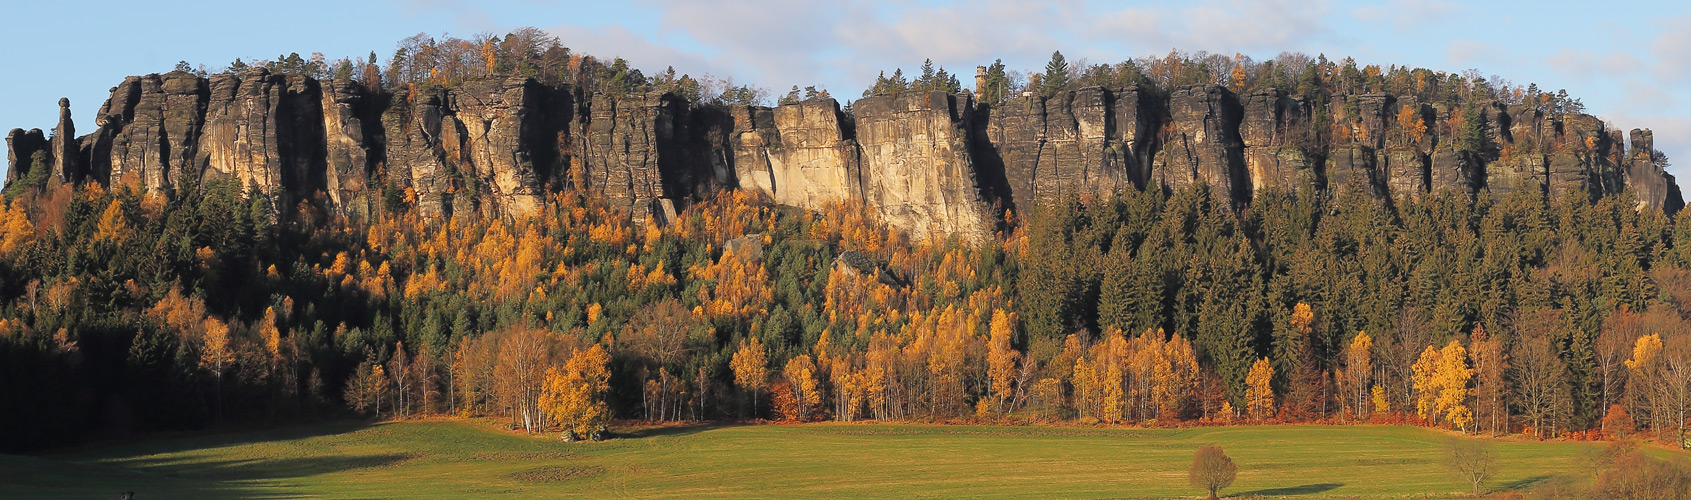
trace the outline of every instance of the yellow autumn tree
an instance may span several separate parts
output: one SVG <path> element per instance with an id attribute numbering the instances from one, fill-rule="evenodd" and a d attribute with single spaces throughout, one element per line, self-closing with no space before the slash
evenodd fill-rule
<path id="1" fill-rule="evenodd" d="M 1667 404 L 1663 396 L 1666 391 L 1662 390 L 1665 380 L 1662 353 L 1665 346 L 1659 334 L 1641 336 L 1635 341 L 1631 357 L 1624 362 L 1629 371 L 1628 390 L 1644 403 L 1644 407 L 1640 409 L 1640 416 L 1647 415 L 1652 422 L 1651 426 L 1660 436 L 1667 425 L 1656 423 L 1657 415 L 1666 413 Z M 1670 425 L 1672 418 L 1660 419 Z"/>
<path id="2" fill-rule="evenodd" d="M 539 402 L 540 407 L 547 417 L 560 426 L 565 440 L 573 440 L 581 438 L 601 439 L 610 419 L 610 411 L 604 396 L 609 392 L 609 357 L 601 344 L 594 344 L 586 350 L 574 349 L 569 359 L 561 369 L 554 367 L 548 369 Z"/>
<path id="3" fill-rule="evenodd" d="M 1427 346 L 1411 368 L 1411 376 L 1413 388 L 1415 392 L 1415 402 L 1417 415 L 1423 420 L 1431 420 L 1436 418 L 1435 405 L 1438 393 L 1438 389 L 1436 377 L 1439 364 L 1439 351 L 1431 346 Z"/>
<path id="4" fill-rule="evenodd" d="M 1307 334 L 1311 331 L 1314 320 L 1314 313 L 1311 306 L 1305 303 L 1300 302 L 1294 306 L 1290 320 L 1290 326 L 1300 333 Z"/>
<path id="5" fill-rule="evenodd" d="M 1412 368 L 1412 380 L 1416 393 L 1417 414 L 1423 419 L 1436 423 L 1443 422 L 1465 431 L 1472 420 L 1472 413 L 1467 403 L 1471 391 L 1469 387 L 1474 374 L 1468 363 L 1467 350 L 1457 341 L 1453 340 L 1442 349 L 1435 350 L 1431 345 L 1427 347 Z"/>
<path id="6" fill-rule="evenodd" d="M 1156 377 L 1158 418 L 1177 415 L 1185 404 L 1194 397 L 1201 374 L 1194 347 L 1182 335 L 1172 335 L 1170 339 L 1163 344 L 1164 364 L 1160 365 Z M 1157 335 L 1162 336 L 1163 332 L 1159 329 Z"/>
<path id="7" fill-rule="evenodd" d="M 276 323 L 276 312 L 274 307 L 267 307 L 264 315 L 257 327 L 258 327 L 260 337 L 263 342 L 265 349 L 271 360 L 278 360 L 281 356 L 281 344 L 280 331 Z"/>
<path id="8" fill-rule="evenodd" d="M 1373 342 L 1370 336 L 1365 332 L 1358 332 L 1346 349 L 1346 357 L 1347 365 L 1344 372 L 1348 390 L 1351 395 L 1351 403 L 1355 409 L 1357 419 L 1366 418 L 1369 396 L 1369 383 L 1371 379 Z"/>
<path id="9" fill-rule="evenodd" d="M 1016 313 L 1007 313 L 1000 308 L 994 311 L 990 325 L 987 360 L 990 395 L 994 411 L 1007 412 L 1011 409 L 1008 404 L 1012 395 L 1015 372 L 1021 356 L 1011 345 L 1011 338 L 1014 332 L 1017 317 Z"/>
<path id="10" fill-rule="evenodd" d="M 817 379 L 815 375 L 816 368 L 809 355 L 802 354 L 789 360 L 781 371 L 791 397 L 783 407 L 778 409 L 786 421 L 807 421 L 820 403 L 820 394 Z"/>
<path id="11" fill-rule="evenodd" d="M 758 399 L 758 394 L 768 386 L 768 368 L 767 351 L 756 337 L 742 340 L 739 347 L 730 360 L 730 367 L 734 375 L 736 385 L 751 394 L 753 399 L 753 415 L 757 415 Z"/>
<path id="12" fill-rule="evenodd" d="M 1427 128 L 1419 112 L 1413 106 L 1405 104 L 1395 118 L 1403 141 L 1413 144 L 1417 144 L 1422 140 Z"/>
<path id="13" fill-rule="evenodd" d="M 1248 371 L 1246 395 L 1247 410 L 1252 418 L 1259 420 L 1265 419 L 1272 416 L 1274 407 L 1274 395 L 1271 384 L 1274 373 L 1273 367 L 1267 358 L 1259 358 Z"/>

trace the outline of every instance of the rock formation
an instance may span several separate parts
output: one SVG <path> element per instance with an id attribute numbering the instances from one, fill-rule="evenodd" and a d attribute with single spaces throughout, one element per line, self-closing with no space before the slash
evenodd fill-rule
<path id="1" fill-rule="evenodd" d="M 1174 189 L 1201 182 L 1236 205 L 1265 192 L 1322 189 L 1395 200 L 1437 191 L 1606 195 L 1630 190 L 1642 209 L 1676 211 L 1684 204 L 1674 178 L 1657 166 L 1649 130 L 1632 130 L 1628 141 L 1591 115 L 1552 113 L 1530 106 L 1475 103 L 1469 108 L 1488 132 L 1479 145 L 1455 140 L 1464 110 L 1385 94 L 1338 95 L 1323 103 L 1272 88 L 1239 95 L 1222 86 L 1200 85 L 1168 89 L 1090 87 L 1041 96 L 1030 93 L 990 107 L 963 95 L 916 91 L 860 99 L 845 113 L 833 99 L 820 98 L 768 107 L 717 107 L 692 104 L 672 94 L 607 95 L 516 78 L 470 81 L 453 87 L 411 86 L 384 93 L 348 80 L 327 81 L 255 70 L 206 78 L 184 72 L 126 78 L 100 108 L 93 133 L 77 138 L 66 100 L 54 135 L 14 129 L 7 136 L 10 183 L 42 167 L 58 182 L 97 182 L 152 191 L 185 183 L 224 180 L 270 195 L 279 208 L 310 201 L 345 217 L 365 217 L 395 199 L 407 200 L 425 217 L 449 217 L 458 212 L 518 217 L 537 212 L 548 193 L 574 186 L 621 203 L 636 217 L 672 218 L 676 206 L 729 186 L 751 191 L 776 203 L 812 209 L 847 201 L 860 202 L 893 226 L 917 236 L 988 237 L 1002 222 L 1003 213 L 1071 197 L 1100 198 L 1131 189 Z M 48 161 L 41 166 L 29 161 L 40 151 Z"/>
<path id="2" fill-rule="evenodd" d="M 971 102 L 967 98 L 938 92 L 907 92 L 896 95 L 865 98 L 855 103 L 859 141 L 862 151 L 862 199 L 867 206 L 874 207 L 886 223 L 920 236 L 960 235 L 971 240 L 989 235 L 993 227 L 969 153 L 968 134 Z"/>
<path id="3" fill-rule="evenodd" d="M 32 158 L 36 152 L 43 152 L 47 150 L 48 144 L 41 129 L 32 129 L 27 132 L 21 129 L 11 129 L 6 138 L 8 150 L 7 157 L 9 167 L 6 174 L 5 182 L 9 185 L 13 182 L 24 177 L 34 168 L 46 168 L 46 165 L 32 165 Z"/>
<path id="4" fill-rule="evenodd" d="M 827 204 L 859 199 L 863 196 L 857 143 L 848 137 L 847 122 L 834 99 L 822 98 L 772 108 L 740 107 L 733 110 L 734 133 L 731 137 L 734 172 L 740 188 L 765 195 L 776 203 L 818 210 Z"/>

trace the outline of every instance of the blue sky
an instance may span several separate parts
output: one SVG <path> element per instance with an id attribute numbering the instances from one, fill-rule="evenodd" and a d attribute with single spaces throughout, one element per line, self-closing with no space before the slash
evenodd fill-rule
<path id="1" fill-rule="evenodd" d="M 399 39 L 421 32 L 462 36 L 534 25 L 560 36 L 568 47 L 601 57 L 622 56 L 649 73 L 673 65 L 678 72 L 715 75 L 780 91 L 794 85 L 821 85 L 839 96 L 857 96 L 882 69 L 918 67 L 926 57 L 963 75 L 1000 57 L 1012 68 L 1041 68 L 1053 50 L 1095 63 L 1167 52 L 1170 48 L 1244 54 L 1263 61 L 1284 50 L 1353 58 L 1364 64 L 1400 64 L 1457 72 L 1472 68 L 1522 84 L 1533 82 L 1583 98 L 1589 111 L 1622 129 L 1651 128 L 1681 179 L 1691 172 L 1691 22 L 1691 6 L 1684 2 L 1483 2 L 1391 0 L 1361 2 L 1200 0 L 1193 2 L 1010 1 L 770 0 L 694 2 L 671 0 L 548 2 L 536 0 L 295 0 L 287 3 L 183 1 L 165 2 L 60 0 L 11 3 L 0 35 L 0 130 L 53 126 L 59 97 L 69 97 L 80 134 L 94 130 L 93 113 L 123 76 L 168 71 L 180 59 L 218 69 L 234 59 L 273 58 L 280 54 L 321 52 L 331 59 L 375 52 L 385 60 Z"/>

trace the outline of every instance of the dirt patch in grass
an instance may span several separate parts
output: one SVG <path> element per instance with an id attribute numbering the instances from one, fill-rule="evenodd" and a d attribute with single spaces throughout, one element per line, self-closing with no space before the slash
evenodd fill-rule
<path id="1" fill-rule="evenodd" d="M 555 466 L 539 467 L 510 474 L 510 478 L 521 481 L 539 483 L 555 483 L 587 478 L 604 474 L 604 467 L 591 466 Z"/>

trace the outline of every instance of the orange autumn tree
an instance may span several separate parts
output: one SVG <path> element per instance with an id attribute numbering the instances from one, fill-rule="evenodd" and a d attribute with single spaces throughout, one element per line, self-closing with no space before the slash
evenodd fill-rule
<path id="1" fill-rule="evenodd" d="M 821 401 L 818 383 L 815 374 L 816 368 L 809 355 L 802 354 L 789 360 L 782 370 L 782 387 L 777 390 L 777 409 L 784 421 L 805 421 L 810 419 Z"/>
<path id="2" fill-rule="evenodd" d="M 564 440 L 571 441 L 582 438 L 601 439 L 610 419 L 610 410 L 605 398 L 609 390 L 609 356 L 601 344 L 594 344 L 586 350 L 574 349 L 569 359 L 561 369 L 554 367 L 548 369 L 539 402 L 540 409 L 561 428 Z"/>
<path id="3" fill-rule="evenodd" d="M 1427 128 L 1418 110 L 1409 105 L 1404 105 L 1395 118 L 1403 141 L 1413 144 L 1418 144 L 1424 136 Z"/>

